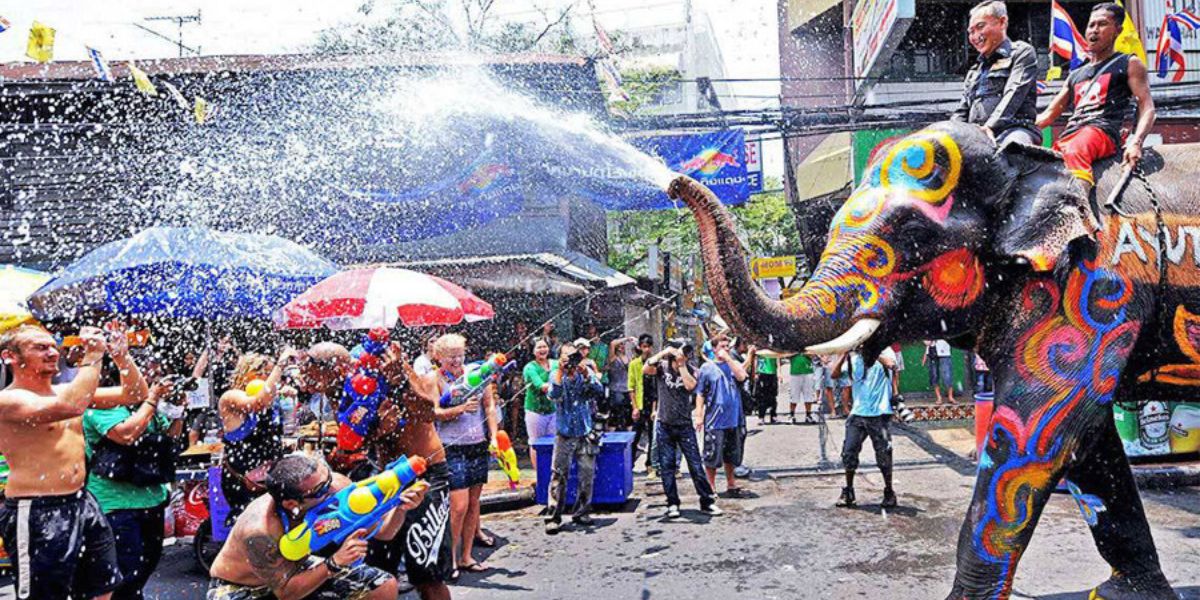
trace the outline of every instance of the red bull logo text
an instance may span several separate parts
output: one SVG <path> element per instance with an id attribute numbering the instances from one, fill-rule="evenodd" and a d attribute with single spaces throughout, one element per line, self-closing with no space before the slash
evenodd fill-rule
<path id="1" fill-rule="evenodd" d="M 485 190 L 493 184 L 496 179 L 511 172 L 508 166 L 501 164 L 486 164 L 480 166 L 464 181 L 459 186 L 460 193 L 466 193 L 470 191 L 480 192 Z"/>
<path id="2" fill-rule="evenodd" d="M 698 172 L 704 175 L 713 175 L 727 166 L 741 166 L 734 155 L 723 152 L 715 148 L 710 148 L 702 151 L 692 158 L 679 165 L 679 171 L 686 173 L 693 173 Z"/>

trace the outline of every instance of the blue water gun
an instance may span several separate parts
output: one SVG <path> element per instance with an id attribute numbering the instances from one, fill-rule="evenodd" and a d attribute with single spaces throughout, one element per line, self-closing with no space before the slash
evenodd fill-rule
<path id="1" fill-rule="evenodd" d="M 465 402 L 472 397 L 482 392 L 488 384 L 505 371 L 516 364 L 511 363 L 503 353 L 497 353 L 490 356 L 485 362 L 468 365 L 463 375 L 456 379 L 443 393 L 439 401 L 441 408 L 448 408 Z"/>
<path id="2" fill-rule="evenodd" d="M 298 561 L 332 544 L 339 545 L 352 534 L 361 529 L 371 529 L 371 536 L 381 526 L 383 517 L 400 504 L 402 492 L 413 484 L 426 470 L 427 464 L 424 458 L 418 456 L 406 457 L 402 456 L 393 462 L 382 472 L 369 478 L 356 482 L 339 491 L 308 512 L 303 521 L 285 534 L 279 543 L 282 556 L 291 561 Z"/>

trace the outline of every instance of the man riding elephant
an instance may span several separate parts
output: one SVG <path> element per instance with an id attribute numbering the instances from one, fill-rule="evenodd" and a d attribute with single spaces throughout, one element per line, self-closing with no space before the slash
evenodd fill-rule
<path id="1" fill-rule="evenodd" d="M 1146 66 L 1135 56 L 1115 52 L 1114 46 L 1125 18 L 1125 9 L 1115 3 L 1101 3 L 1093 8 L 1086 31 L 1090 54 L 1089 62 L 1072 72 L 1063 87 L 1037 119 L 1038 128 L 1051 125 L 1069 106 L 1074 107 L 1066 127 L 1053 148 L 1062 153 L 1066 166 L 1090 193 L 1095 184 L 1093 166 L 1096 161 L 1114 155 L 1121 144 L 1121 129 L 1132 108 L 1132 100 L 1137 100 L 1136 128 L 1124 144 L 1123 162 L 1130 167 L 1136 166 L 1142 155 L 1142 146 L 1154 123 L 1156 114 L 1148 83 Z"/>
<path id="2" fill-rule="evenodd" d="M 837 354 L 860 346 L 868 366 L 890 343 L 938 337 L 964 348 L 978 347 L 995 380 L 996 403 L 969 510 L 960 533 L 952 598 L 1003 598 L 1009 595 L 1015 570 L 1050 494 L 1064 477 L 1074 487 L 1101 556 L 1113 567 L 1113 575 L 1095 590 L 1098 598 L 1175 598 L 1161 570 L 1148 523 L 1113 420 L 1112 402 L 1129 394 L 1139 375 L 1165 364 L 1189 362 L 1172 315 L 1200 312 L 1200 229 L 1200 190 L 1187 183 L 1200 166 L 1200 148 L 1194 145 L 1165 146 L 1146 152 L 1143 174 L 1125 191 L 1125 216 L 1104 210 L 1097 217 L 1056 153 L 1021 144 L 998 145 L 977 126 L 950 122 L 934 124 L 879 151 L 858 187 L 834 217 L 825 250 L 806 284 L 785 302 L 769 299 L 750 279 L 731 216 L 711 192 L 693 180 L 679 176 L 668 191 L 685 202 L 697 218 L 707 285 L 719 312 L 730 326 L 762 348 Z M 1120 176 L 1108 161 L 1100 164 L 1099 190 L 1108 190 Z"/>
<path id="3" fill-rule="evenodd" d="M 1008 19 L 1006 4 L 997 0 L 985 0 L 971 9 L 968 30 L 970 43 L 979 53 L 978 59 L 968 72 L 959 106 L 952 114 L 952 119 L 979 125 L 1001 144 L 1009 140 L 1036 145 L 1042 136 L 1034 128 L 1034 121 L 1037 115 L 1036 100 L 1037 54 L 1027 42 L 1009 40 L 1007 33 Z"/>

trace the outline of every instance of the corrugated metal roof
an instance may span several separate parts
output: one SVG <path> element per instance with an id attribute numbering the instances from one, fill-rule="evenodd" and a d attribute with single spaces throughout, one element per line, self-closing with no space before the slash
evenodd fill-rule
<path id="1" fill-rule="evenodd" d="M 605 287 L 610 288 L 636 284 L 635 280 L 630 277 L 578 252 L 566 250 L 556 253 L 538 253 L 503 255 L 458 257 L 425 260 L 403 261 L 388 264 L 412 269 L 467 267 L 486 265 L 496 265 L 514 262 L 528 262 L 553 270 L 571 279 L 593 287 Z"/>

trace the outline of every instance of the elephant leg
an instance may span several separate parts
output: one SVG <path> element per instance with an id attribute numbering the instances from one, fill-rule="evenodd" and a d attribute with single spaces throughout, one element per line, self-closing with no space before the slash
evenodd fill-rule
<path id="1" fill-rule="evenodd" d="M 1176 598 L 1161 570 L 1154 542 L 1136 484 L 1113 420 L 1108 417 L 1093 447 L 1077 464 L 1069 469 L 1067 475 L 1070 486 L 1091 529 L 1098 551 L 1113 569 L 1112 577 L 1097 588 L 1092 597 L 1106 600 Z"/>
<path id="2" fill-rule="evenodd" d="M 1026 441 L 1020 421 L 1002 407 L 993 420 L 988 441 L 981 455 L 972 501 L 958 539 L 957 570 L 954 584 L 948 600 L 1008 598 L 1018 562 L 1028 544 L 1046 502 L 1066 470 L 1075 450 L 1075 436 L 1061 436 L 1041 452 L 1037 451 L 1037 443 Z M 1080 420 L 1084 415 L 1068 416 L 1068 420 Z M 1069 428 L 1086 426 L 1080 423 Z"/>

